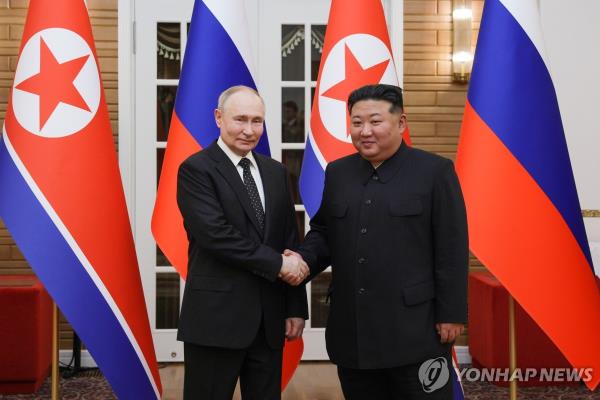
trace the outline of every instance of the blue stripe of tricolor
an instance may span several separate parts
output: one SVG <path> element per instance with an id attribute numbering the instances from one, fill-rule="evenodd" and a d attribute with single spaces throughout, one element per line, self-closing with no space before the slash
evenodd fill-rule
<path id="1" fill-rule="evenodd" d="M 116 317 L 104 298 L 42 206 L 22 176 L 9 154 L 3 138 L 0 142 L 0 215 L 20 249 L 63 313 L 87 347 L 115 392 L 120 399 L 156 399 L 156 394 L 141 361 Z"/>
<path id="2" fill-rule="evenodd" d="M 539 185 L 562 215 L 591 265 L 591 258 L 581 214 L 554 86 L 545 63 L 524 30 L 499 0 L 487 0 L 485 4 L 468 97 L 473 107 Z"/>
<path id="3" fill-rule="evenodd" d="M 324 187 L 325 173 L 313 149 L 313 145 L 310 138 L 307 140 L 299 181 L 299 188 L 301 197 L 306 210 L 311 219 L 316 213 L 321 203 L 323 189 Z"/>
<path id="4" fill-rule="evenodd" d="M 215 124 L 214 113 L 220 93 L 231 86 L 244 85 L 256 88 L 253 78 L 242 56 L 231 38 L 216 18 L 202 1 L 198 0 L 195 4 L 184 59 L 175 106 L 177 114 L 184 125 L 203 148 L 211 144 L 219 135 L 219 131 Z M 270 155 L 267 135 L 264 133 L 256 149 L 260 153 Z M 241 12 L 235 9 L 230 12 Z"/>

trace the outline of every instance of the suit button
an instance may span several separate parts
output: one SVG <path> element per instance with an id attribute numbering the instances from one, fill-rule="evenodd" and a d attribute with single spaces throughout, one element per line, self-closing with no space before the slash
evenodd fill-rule
<path id="1" fill-rule="evenodd" d="M 367 232 L 367 228 L 363 228 L 360 230 L 361 234 L 366 234 Z"/>
<path id="2" fill-rule="evenodd" d="M 364 264 L 366 261 L 366 259 L 362 257 L 358 259 L 358 263 L 360 264 Z"/>
<path id="3" fill-rule="evenodd" d="M 363 288 L 360 288 L 358 291 L 358 294 L 363 294 L 367 291 Z"/>
<path id="4" fill-rule="evenodd" d="M 379 179 L 378 175 L 373 175 L 372 179 L 378 181 Z"/>
<path id="5" fill-rule="evenodd" d="M 366 200 L 365 201 L 366 206 L 367 205 L 371 205 L 372 201 L 373 200 L 368 199 Z"/>

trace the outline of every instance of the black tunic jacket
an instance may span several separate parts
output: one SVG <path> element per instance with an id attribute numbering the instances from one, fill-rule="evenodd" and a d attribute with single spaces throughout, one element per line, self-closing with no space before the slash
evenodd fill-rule
<path id="1" fill-rule="evenodd" d="M 467 318 L 466 293 L 469 252 L 465 206 L 458 180 L 450 160 L 402 144 L 398 151 L 375 170 L 369 163 L 356 153 L 331 163 L 327 166 L 323 198 L 319 211 L 311 222 L 311 228 L 300 251 L 311 268 L 311 277 L 332 265 L 332 285 L 330 289 L 330 310 L 326 334 L 327 350 L 332 361 L 341 366 L 364 369 L 387 368 L 416 363 L 448 353 L 448 345 L 442 345 L 434 327 L 437 322 L 465 323 Z"/>

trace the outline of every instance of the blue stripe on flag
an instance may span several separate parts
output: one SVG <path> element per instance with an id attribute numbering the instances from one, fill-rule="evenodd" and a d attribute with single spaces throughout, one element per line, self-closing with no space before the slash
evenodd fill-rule
<path id="1" fill-rule="evenodd" d="M 156 399 L 156 394 L 139 358 L 122 328 L 106 301 L 75 255 L 73 251 L 38 201 L 10 157 L 4 139 L 0 139 L 0 192 L 10 193 L 10 196 L 0 196 L 0 215 L 22 252 L 56 303 L 88 348 L 94 350 L 92 355 L 119 398 L 126 399 Z"/>
<path id="2" fill-rule="evenodd" d="M 312 218 L 316 213 L 321 203 L 325 177 L 325 173 L 314 152 L 310 138 L 306 142 L 306 146 L 299 181 L 299 187 L 300 193 L 303 203 L 310 218 Z"/>
<path id="3" fill-rule="evenodd" d="M 549 72 L 537 49 L 521 26 L 499 0 L 487 0 L 485 4 L 482 20 L 487 21 L 481 27 L 468 97 L 475 110 L 532 176 L 562 215 L 591 265 L 591 257 L 581 215 L 555 90 Z"/>
<path id="4" fill-rule="evenodd" d="M 458 376 L 453 364 L 450 366 L 451 378 L 453 386 L 453 400 L 464 400 L 464 396 L 463 389 L 461 382 L 458 378 Z"/>
<path id="5" fill-rule="evenodd" d="M 219 130 L 215 124 L 214 113 L 220 93 L 231 86 L 240 85 L 245 85 L 256 89 L 256 85 L 250 72 L 241 54 L 229 35 L 217 19 L 202 1 L 198 0 L 195 4 L 189 34 L 189 38 L 185 52 L 181 77 L 177 93 L 175 108 L 178 116 L 183 124 L 203 148 L 209 146 L 219 136 Z M 256 149 L 261 154 L 270 155 L 267 135 L 265 131 Z"/>

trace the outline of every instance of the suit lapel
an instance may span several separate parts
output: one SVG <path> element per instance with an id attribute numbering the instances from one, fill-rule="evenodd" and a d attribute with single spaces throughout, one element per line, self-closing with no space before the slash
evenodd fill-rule
<path id="1" fill-rule="evenodd" d="M 273 168 L 269 168 L 262 155 L 252 152 L 257 163 L 263 186 L 265 201 L 265 233 L 264 237 L 269 237 L 269 234 L 272 229 L 274 221 L 273 220 L 274 211 L 273 206 L 273 199 L 275 198 L 276 178 L 274 174 Z"/>
<path id="2" fill-rule="evenodd" d="M 262 238 L 264 233 L 262 231 L 251 204 L 247 190 L 236 168 L 225 154 L 215 142 L 205 150 L 209 152 L 210 155 L 217 163 L 216 167 L 219 172 L 230 185 L 236 194 L 245 212 Z"/>

